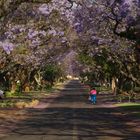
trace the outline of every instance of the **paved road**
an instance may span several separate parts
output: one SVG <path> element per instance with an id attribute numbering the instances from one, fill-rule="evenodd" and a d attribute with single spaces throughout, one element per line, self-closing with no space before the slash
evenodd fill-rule
<path id="1" fill-rule="evenodd" d="M 0 140 L 139 140 L 140 138 L 139 132 L 132 127 L 128 127 L 126 118 L 122 118 L 120 112 L 114 108 L 108 105 L 103 103 L 103 95 L 98 95 L 98 101 L 97 105 L 91 105 L 87 100 L 87 93 L 80 83 L 77 81 L 70 81 L 60 93 L 56 96 L 50 98 L 46 98 L 42 99 L 42 102 L 37 108 L 27 110 L 22 114 L 27 116 L 27 118 L 23 120 L 16 123 L 9 133 L 7 133 L 7 136 L 1 137 Z"/>

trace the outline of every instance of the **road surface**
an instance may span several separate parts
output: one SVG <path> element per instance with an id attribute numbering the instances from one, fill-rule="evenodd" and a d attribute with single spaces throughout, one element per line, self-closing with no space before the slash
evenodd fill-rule
<path id="1" fill-rule="evenodd" d="M 26 116 L 22 121 L 16 121 L 10 124 L 10 130 L 4 135 L 0 138 L 0 140 L 140 140 L 140 132 L 134 125 L 130 126 L 126 123 L 130 122 L 130 120 L 124 117 L 121 112 L 108 103 L 105 103 L 104 98 L 107 96 L 101 95 L 98 96 L 97 99 L 98 100 L 97 105 L 93 105 L 88 102 L 87 92 L 83 86 L 76 80 L 68 82 L 62 91 L 54 96 L 50 96 L 50 98 L 46 98 L 42 99 L 40 104 L 35 108 L 23 110 L 21 115 Z"/>

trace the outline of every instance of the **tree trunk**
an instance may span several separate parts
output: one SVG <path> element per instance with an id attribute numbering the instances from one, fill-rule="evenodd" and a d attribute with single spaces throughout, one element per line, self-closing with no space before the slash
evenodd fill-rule
<path id="1" fill-rule="evenodd" d="M 115 96 L 116 94 L 116 78 L 114 76 L 112 79 L 112 83 L 111 86 L 112 84 L 111 88 L 112 86 L 112 91 Z"/>
<path id="2" fill-rule="evenodd" d="M 12 81 L 11 84 L 11 91 L 13 94 L 16 90 L 16 83 Z"/>
<path id="3" fill-rule="evenodd" d="M 38 71 L 35 75 L 34 77 L 39 89 L 41 88 L 41 83 L 42 77 L 40 71 Z"/>

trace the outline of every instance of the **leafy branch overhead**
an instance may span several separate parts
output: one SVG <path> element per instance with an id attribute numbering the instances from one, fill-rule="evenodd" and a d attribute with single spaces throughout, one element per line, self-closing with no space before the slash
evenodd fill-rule
<path id="1" fill-rule="evenodd" d="M 115 76 L 121 79 L 122 76 L 126 80 L 131 80 L 139 85 L 139 76 L 140 44 L 140 1 L 136 0 L 83 0 L 9 0 L 1 0 L 0 3 L 0 66 L 0 73 L 3 81 L 9 82 L 19 79 L 23 81 L 28 81 L 28 84 L 34 81 L 36 84 L 40 85 L 42 80 L 43 72 L 47 66 L 51 64 L 61 66 L 63 70 L 67 73 L 77 74 L 84 71 L 94 71 L 100 77 L 109 78 Z M 78 55 L 81 60 L 76 60 Z M 118 68 L 118 72 L 114 70 Z M 13 72 L 17 70 L 17 73 Z M 9 77 L 13 77 L 10 80 Z"/>

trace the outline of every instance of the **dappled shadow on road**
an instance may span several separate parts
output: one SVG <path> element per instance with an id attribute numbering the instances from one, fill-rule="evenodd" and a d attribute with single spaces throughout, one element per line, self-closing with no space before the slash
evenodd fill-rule
<path id="1" fill-rule="evenodd" d="M 135 113 L 139 110 L 135 109 L 130 112 L 122 110 L 119 108 L 109 107 L 110 101 L 112 105 L 112 95 L 108 96 L 109 95 L 98 95 L 97 97 L 98 101 L 96 105 L 91 105 L 88 101 L 88 94 L 86 90 L 81 85 L 78 81 L 70 81 L 65 87 L 59 95 L 55 97 L 51 96 L 47 98 L 42 99 L 42 103 L 45 104 L 49 103 L 45 108 L 41 108 L 27 109 L 25 113 L 21 114 L 26 118 L 20 121 L 14 122 L 15 123 L 10 125 L 14 127 L 8 131 L 10 136 L 5 137 L 1 140 L 18 140 L 20 135 L 20 140 L 27 139 L 22 136 L 28 136 L 26 137 L 32 136 L 34 140 L 91 140 L 95 139 L 102 140 L 139 140 L 140 134 L 139 126 L 140 124 L 140 119 L 130 116 L 130 114 Z M 42 135 L 41 139 L 38 138 Z M 102 104 L 105 105 L 102 108 Z"/>
<path id="2" fill-rule="evenodd" d="M 78 137 L 79 140 L 84 140 L 85 138 L 91 140 L 94 136 L 94 139 L 107 137 L 111 139 L 112 140 L 116 138 L 126 140 L 138 140 L 140 135 L 134 128 L 137 126 L 130 126 L 126 125 L 126 121 L 121 116 L 120 112 L 114 108 L 111 109 L 107 108 L 73 108 L 75 109 L 68 107 L 70 108 L 59 108 L 37 109 L 30 109 L 28 115 L 28 119 L 25 120 L 21 122 L 17 123 L 17 128 L 13 129 L 12 132 L 13 133 L 17 135 L 44 135 L 51 138 L 51 136 L 63 137 L 67 137 L 67 139 L 72 139 L 73 135 L 74 136 Z M 129 121 L 131 120 L 126 120 Z"/>
<path id="3" fill-rule="evenodd" d="M 81 104 L 83 101 L 83 103 L 87 102 L 88 104 L 87 100 L 89 95 L 89 89 L 83 85 L 78 81 L 77 80 L 73 80 L 71 81 L 64 86 L 64 88 L 61 93 L 62 93 L 60 97 L 56 99 L 58 100 L 56 101 L 62 102 L 60 103 L 73 102 L 79 102 L 80 100 Z M 97 95 L 97 100 L 98 104 L 105 103 L 109 103 L 113 104 L 117 102 L 116 98 L 115 100 L 115 95 L 112 93 L 102 93 Z"/>

